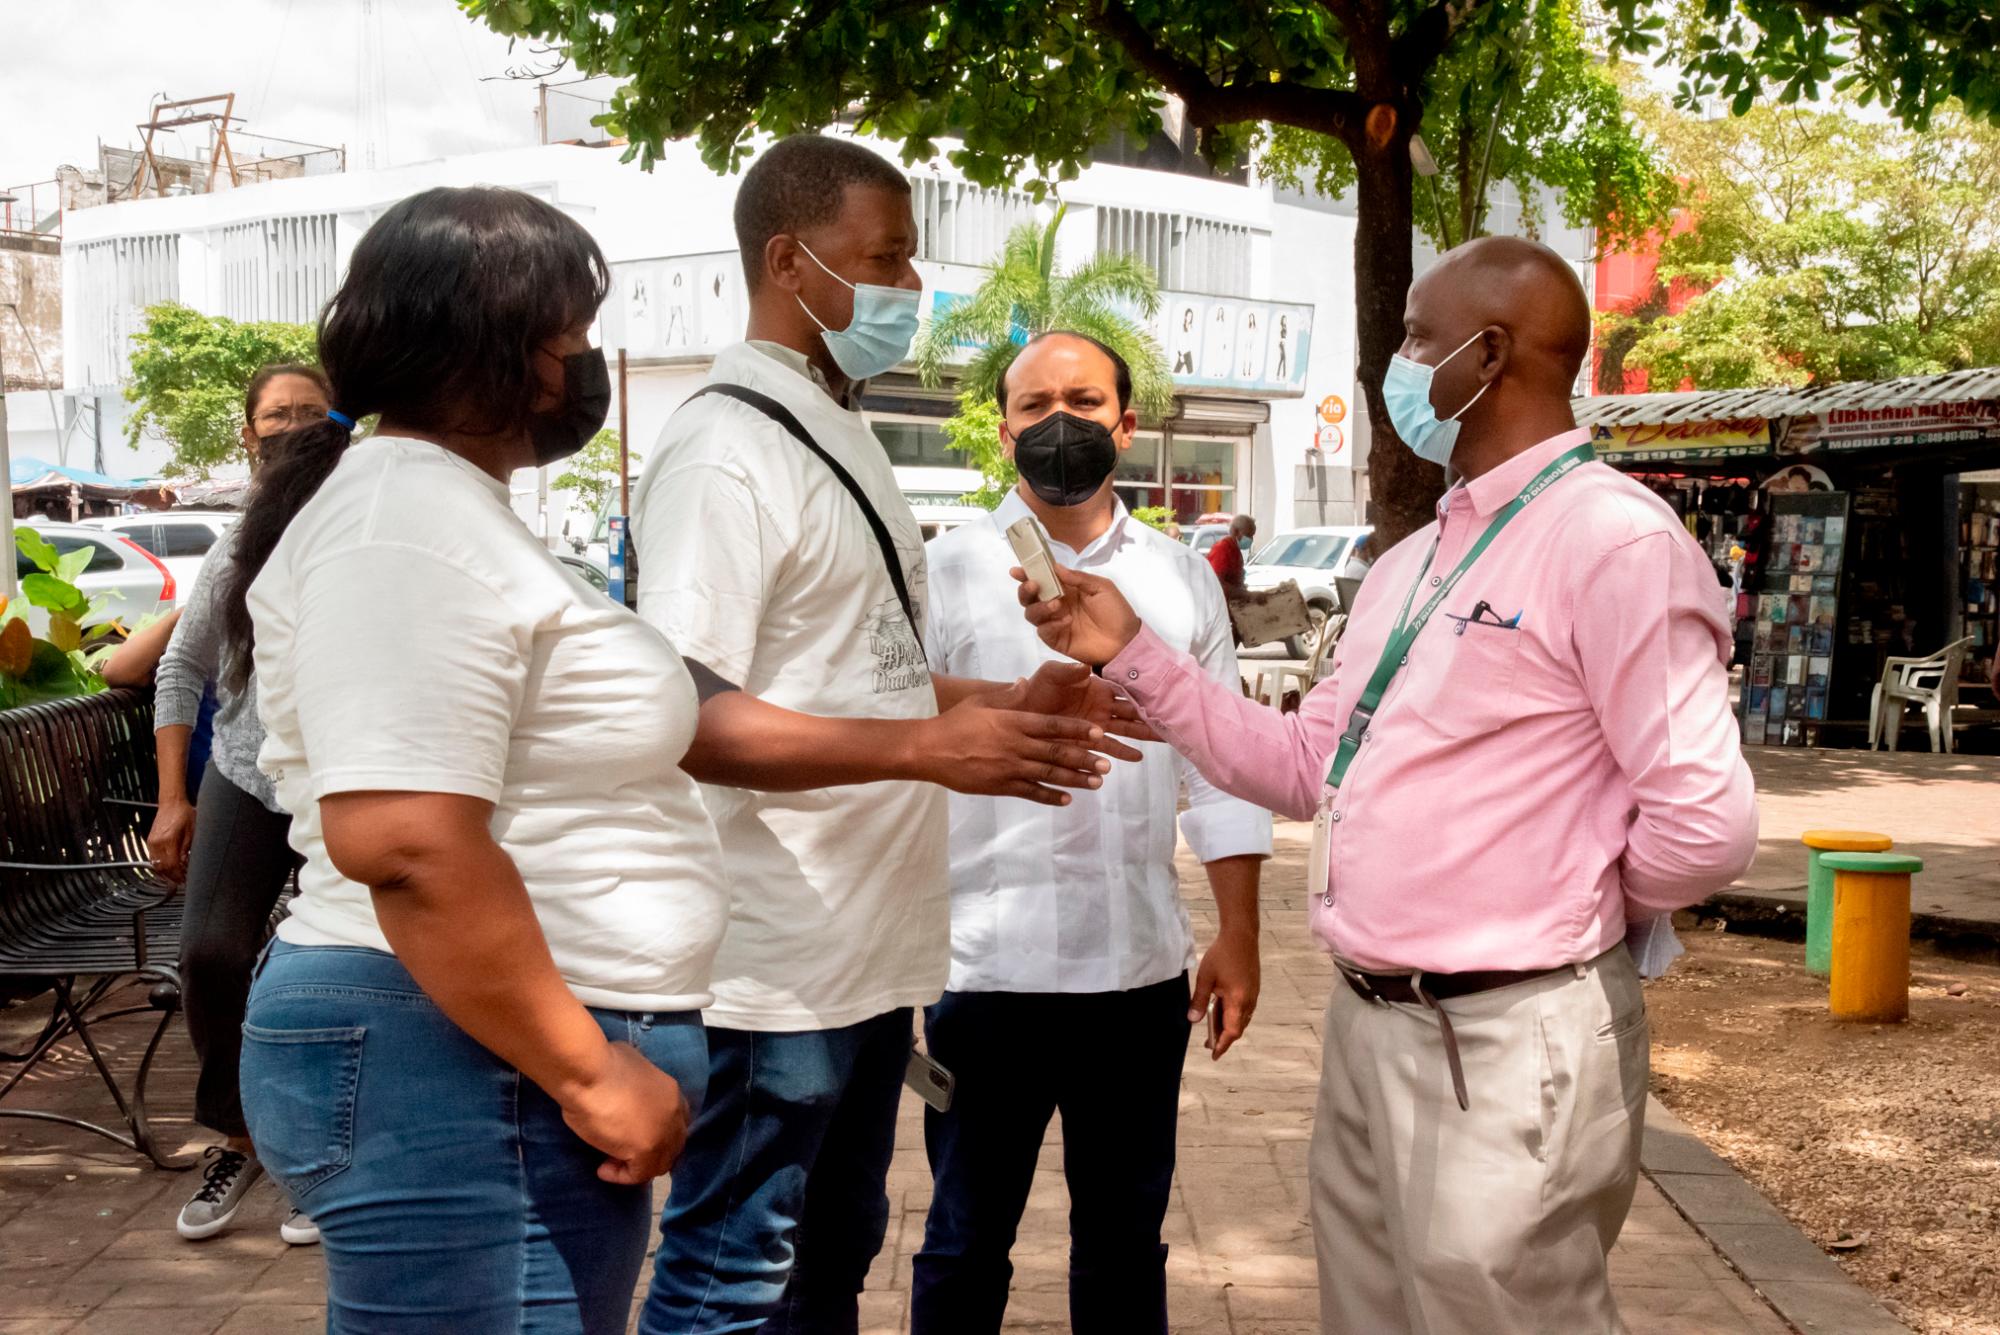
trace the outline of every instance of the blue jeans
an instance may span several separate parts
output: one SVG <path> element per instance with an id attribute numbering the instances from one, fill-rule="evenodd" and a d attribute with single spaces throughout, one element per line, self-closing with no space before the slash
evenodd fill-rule
<path id="1" fill-rule="evenodd" d="M 992 1335 L 1000 1330 L 1013 1271 L 1009 1255 L 1031 1187 L 1046 1127 L 1058 1110 L 1062 1118 L 1064 1170 L 1070 1197 L 1070 1315 L 1074 1335 L 1167 1335 L 1165 1247 L 1160 1236 L 1174 1173 L 1180 1080 L 1189 1038 L 1187 978 L 1183 976 L 1128 991 L 1088 994 L 948 992 L 926 1012 L 926 1050 L 957 1078 L 953 1107 L 944 1114 L 926 1110 L 924 1136 L 935 1185 L 922 1248 L 913 1260 L 911 1335 Z"/>
<path id="2" fill-rule="evenodd" d="M 409 1333 L 449 1330 L 456 1335 L 624 1332 L 643 1259 L 651 1213 L 650 1187 L 609 1185 L 595 1175 L 603 1156 L 570 1132 L 553 1100 L 445 1017 L 391 954 L 359 948 L 301 947 L 277 940 L 260 966 L 249 999 L 240 1069 L 246 1118 L 261 1161 L 321 1230 L 328 1273 L 328 1332 Z M 691 1106 L 699 1108 L 707 1075 L 705 1036 L 697 1013 L 655 1014 L 592 1009 L 608 1038 L 628 1042 L 679 1081 Z"/>
<path id="3" fill-rule="evenodd" d="M 884 1184 L 894 1146 L 896 1111 L 912 1044 L 912 1012 L 906 1007 L 839 1029 L 786 1034 L 709 1028 L 709 1096 L 672 1177 L 653 1280 L 639 1320 L 640 1335 L 719 1335 L 759 1330 L 765 1335 L 854 1335 L 858 1326 L 858 1294 L 884 1238 L 890 1210 Z"/>

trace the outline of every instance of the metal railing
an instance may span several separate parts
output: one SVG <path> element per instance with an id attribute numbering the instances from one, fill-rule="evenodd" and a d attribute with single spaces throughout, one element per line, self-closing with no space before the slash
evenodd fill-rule
<path id="1" fill-rule="evenodd" d="M 0 187 L 0 233 L 45 236 L 60 240 L 62 233 L 62 197 L 59 183 L 53 179 L 15 186 Z"/>

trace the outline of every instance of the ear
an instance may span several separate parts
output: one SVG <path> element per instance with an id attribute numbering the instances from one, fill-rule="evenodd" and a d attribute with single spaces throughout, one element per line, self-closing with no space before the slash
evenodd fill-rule
<path id="1" fill-rule="evenodd" d="M 246 422 L 240 430 L 243 445 L 253 462 L 257 459 L 260 452 L 260 441 L 250 424 Z"/>
<path id="2" fill-rule="evenodd" d="M 798 293 L 801 285 L 800 267 L 806 260 L 796 238 L 787 234 L 776 234 L 767 241 L 763 254 L 763 270 L 765 281 L 791 293 Z"/>
<path id="3" fill-rule="evenodd" d="M 1004 457 L 1010 461 L 1014 459 L 1016 446 L 1015 440 L 1010 428 L 1003 417 L 999 426 L 999 437 L 1002 447 Z"/>
<path id="4" fill-rule="evenodd" d="M 1134 441 L 1137 424 L 1137 412 L 1128 408 L 1123 414 L 1117 427 L 1114 432 L 1114 441 L 1121 452 L 1130 449 Z"/>
<path id="5" fill-rule="evenodd" d="M 1476 352 L 1481 383 L 1489 382 L 1504 373 L 1511 361 L 1513 339 L 1510 331 L 1501 326 L 1492 325 L 1482 330 Z"/>

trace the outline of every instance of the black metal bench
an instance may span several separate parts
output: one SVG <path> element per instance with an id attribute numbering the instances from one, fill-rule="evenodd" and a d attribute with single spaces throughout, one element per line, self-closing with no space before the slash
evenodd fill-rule
<path id="1" fill-rule="evenodd" d="M 112 1095 L 128 1133 L 58 1113 L 0 1107 L 0 1116 L 51 1121 L 87 1130 L 145 1154 L 161 1167 L 182 1168 L 194 1161 L 163 1155 L 147 1122 L 146 1084 L 157 1050 L 181 1003 L 178 970 L 181 902 L 174 887 L 152 875 L 145 840 L 157 791 L 151 692 L 111 691 L 0 712 L 0 995 L 28 1000 L 49 993 L 51 1011 L 37 1038 L 24 1051 L 0 1053 L 0 1061 L 18 1067 L 0 1087 L 2 1101 L 66 1038 L 76 1037 Z M 93 1023 L 150 1010 L 160 1014 L 128 1093 L 122 1089 L 91 1031 Z M 130 1004 L 135 984 L 151 984 L 144 1004 Z"/>

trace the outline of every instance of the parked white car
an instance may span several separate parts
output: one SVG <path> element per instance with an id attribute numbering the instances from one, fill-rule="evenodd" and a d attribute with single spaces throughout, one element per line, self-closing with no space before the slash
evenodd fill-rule
<path id="1" fill-rule="evenodd" d="M 121 535 L 159 559 L 174 576 L 177 587 L 174 605 L 189 595 L 210 550 L 241 517 L 239 512 L 222 510 L 202 511 L 190 510 L 150 512 L 87 520 L 85 525 Z"/>
<path id="2" fill-rule="evenodd" d="M 163 562 L 121 534 L 83 525 L 56 524 L 17 520 L 17 528 L 31 529 L 63 556 L 85 547 L 93 551 L 90 563 L 74 582 L 87 597 L 104 599 L 103 617 L 121 619 L 129 629 L 144 616 L 173 608 L 178 580 Z M 22 599 L 21 603 L 31 630 L 39 635 L 47 633 L 48 613 Z M 15 554 L 17 582 L 38 569 L 18 548 Z"/>
<path id="3" fill-rule="evenodd" d="M 1231 525 L 1226 523 L 1209 523 L 1192 525 L 1183 530 L 1182 539 L 1198 554 L 1206 556 L 1216 543 L 1227 539 Z"/>
<path id="4" fill-rule="evenodd" d="M 1279 534 L 1255 552 L 1245 566 L 1245 585 L 1252 590 L 1269 590 L 1289 580 L 1295 582 L 1306 600 L 1313 623 L 1312 631 L 1287 643 L 1287 650 L 1297 657 L 1309 657 L 1329 616 L 1345 610 L 1334 580 L 1345 573 L 1347 564 L 1357 545 L 1372 533 L 1372 526 L 1331 526 L 1296 529 Z"/>

